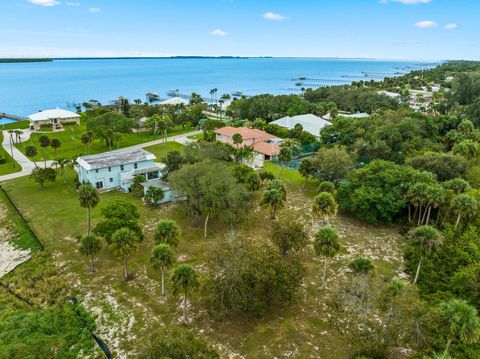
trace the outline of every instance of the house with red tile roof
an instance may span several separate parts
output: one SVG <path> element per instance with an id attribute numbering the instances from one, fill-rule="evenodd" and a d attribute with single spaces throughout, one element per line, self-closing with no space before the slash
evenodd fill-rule
<path id="1" fill-rule="evenodd" d="M 254 153 L 254 160 L 251 165 L 254 167 L 263 167 L 263 163 L 270 160 L 274 156 L 278 155 L 280 151 L 280 145 L 282 139 L 263 131 L 256 129 L 252 129 L 245 127 L 241 127 L 237 128 L 229 126 L 220 128 L 215 131 L 216 135 L 216 140 L 222 142 L 230 144 L 234 147 L 233 137 L 236 133 L 242 135 L 243 142 L 237 146 L 243 147 L 252 146 Z"/>

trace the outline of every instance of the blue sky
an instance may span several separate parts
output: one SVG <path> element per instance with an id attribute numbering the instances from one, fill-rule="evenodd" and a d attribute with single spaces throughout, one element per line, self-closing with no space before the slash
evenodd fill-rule
<path id="1" fill-rule="evenodd" d="M 480 0 L 168 0 L 0 0 L 0 56 L 49 56 L 53 57 L 86 56 L 153 56 L 198 55 L 277 56 L 320 57 L 360 57 L 398 59 L 480 59 L 480 23 L 478 19 Z"/>

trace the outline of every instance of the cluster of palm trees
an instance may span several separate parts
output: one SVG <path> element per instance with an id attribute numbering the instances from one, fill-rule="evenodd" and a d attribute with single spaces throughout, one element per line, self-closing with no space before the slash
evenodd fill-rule
<path id="1" fill-rule="evenodd" d="M 162 296 L 166 296 L 165 275 L 167 270 L 173 267 L 176 261 L 173 249 L 179 245 L 181 237 L 181 232 L 176 222 L 169 220 L 161 220 L 157 226 L 154 235 L 155 246 L 152 250 L 150 258 L 150 264 L 152 269 L 161 273 L 161 292 Z M 90 270 L 94 271 L 94 258 L 99 253 L 102 248 L 102 243 L 98 237 L 91 233 L 91 210 L 99 204 L 100 200 L 98 192 L 95 187 L 88 183 L 79 186 L 79 198 L 80 206 L 87 209 L 87 234 L 80 241 L 80 252 L 84 255 L 88 257 Z M 182 294 L 183 298 L 183 320 L 188 323 L 187 306 L 188 295 L 199 286 L 198 275 L 191 265 L 184 264 L 180 264 L 172 271 L 171 280 L 173 294 Z M 115 231 L 112 236 L 111 244 L 113 251 L 122 257 L 123 265 L 123 274 L 124 280 L 128 280 L 128 257 L 137 252 L 140 241 L 137 234 L 128 227 L 124 227 Z"/>
<path id="2" fill-rule="evenodd" d="M 457 178 L 441 183 L 443 184 L 433 183 L 417 182 L 410 187 L 406 193 L 406 197 L 408 201 L 408 219 L 411 224 L 416 223 L 417 226 L 426 225 L 430 224 L 432 210 L 437 211 L 435 225 L 443 225 L 450 217 L 455 216 L 455 228 L 457 229 L 462 220 L 469 220 L 477 213 L 478 207 L 476 199 L 468 193 L 470 186 L 464 179 Z"/>

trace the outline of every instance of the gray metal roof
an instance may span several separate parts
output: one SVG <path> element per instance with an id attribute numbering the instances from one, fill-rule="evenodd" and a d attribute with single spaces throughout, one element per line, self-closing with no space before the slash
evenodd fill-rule
<path id="1" fill-rule="evenodd" d="M 142 149 L 130 149 L 126 150 L 119 150 L 107 152 L 101 154 L 84 156 L 77 158 L 77 163 L 83 167 L 87 170 L 99 169 L 119 165 L 138 162 L 148 160 L 152 160 L 156 159 L 156 156 L 149 152 Z"/>

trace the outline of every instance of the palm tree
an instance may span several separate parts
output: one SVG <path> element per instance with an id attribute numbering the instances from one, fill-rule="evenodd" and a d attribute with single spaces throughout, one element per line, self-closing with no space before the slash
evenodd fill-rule
<path id="1" fill-rule="evenodd" d="M 429 255 L 433 249 L 441 244 L 442 237 L 439 231 L 433 227 L 428 225 L 424 225 L 416 228 L 410 233 L 410 237 L 413 242 L 417 248 L 419 255 L 419 260 L 413 284 L 416 284 L 418 279 L 423 258 Z"/>
<path id="2" fill-rule="evenodd" d="M 439 305 L 441 316 L 448 332 L 447 343 L 444 352 L 446 355 L 449 351 L 449 347 L 454 340 L 463 343 L 472 343 L 479 339 L 480 335 L 480 322 L 478 317 L 476 308 L 467 303 L 467 301 L 459 299 L 450 299 L 450 300 L 443 302 Z"/>
<path id="3" fill-rule="evenodd" d="M 152 186 L 150 188 L 149 186 L 145 194 L 144 199 L 148 202 L 153 205 L 158 205 L 160 201 L 164 199 L 165 195 L 165 193 L 161 188 L 157 188 Z"/>
<path id="4" fill-rule="evenodd" d="M 183 298 L 183 317 L 185 322 L 188 322 L 187 311 L 187 295 L 193 290 L 198 287 L 198 278 L 197 274 L 194 269 L 190 266 L 185 264 L 180 264 L 174 271 L 172 276 L 173 292 L 175 294 L 182 292 L 184 297 Z"/>
<path id="5" fill-rule="evenodd" d="M 261 205 L 265 206 L 269 206 L 271 209 L 271 219 L 276 219 L 276 211 L 284 206 L 286 199 L 286 191 L 284 185 L 279 180 L 273 179 L 267 186 L 263 194 L 263 199 L 262 197 Z"/>
<path id="6" fill-rule="evenodd" d="M 281 177 L 285 166 L 286 166 L 286 163 L 290 162 L 292 159 L 292 150 L 288 147 L 284 146 L 283 148 L 282 146 L 278 155 L 278 160 L 283 164 L 280 172 L 279 177 Z"/>
<path id="7" fill-rule="evenodd" d="M 18 130 L 14 130 L 16 137 L 16 141 L 17 143 L 21 143 L 21 136 L 23 133 L 23 131 L 16 129 Z"/>
<path id="8" fill-rule="evenodd" d="M 72 160 L 67 159 L 65 158 L 61 158 L 56 160 L 55 160 L 54 164 L 59 167 L 62 173 L 63 181 L 65 185 L 67 183 L 66 174 L 66 167 L 72 164 Z"/>
<path id="9" fill-rule="evenodd" d="M 232 137 L 233 144 L 235 145 L 238 150 L 239 145 L 243 143 L 243 138 L 241 134 L 237 133 L 235 133 Z"/>
<path id="10" fill-rule="evenodd" d="M 61 141 L 55 138 L 54 137 L 51 141 L 50 145 L 54 150 L 54 155 L 56 158 L 56 152 L 59 147 L 61 147 Z"/>
<path id="11" fill-rule="evenodd" d="M 316 170 L 315 161 L 311 158 L 305 158 L 303 159 L 302 159 L 299 165 L 298 169 L 299 173 L 304 177 L 303 189 L 306 185 L 307 184 L 308 178 L 314 174 Z"/>
<path id="12" fill-rule="evenodd" d="M 161 290 L 162 296 L 165 296 L 165 285 L 164 281 L 165 273 L 166 269 L 172 267 L 175 261 L 175 258 L 172 251 L 170 245 L 162 243 L 157 245 L 153 248 L 152 253 L 150 260 L 151 265 L 154 270 L 161 270 Z"/>
<path id="13" fill-rule="evenodd" d="M 324 290 L 326 285 L 327 267 L 328 258 L 332 258 L 339 253 L 340 250 L 339 237 L 336 230 L 330 227 L 324 227 L 319 230 L 315 236 L 314 249 L 317 255 L 325 257 L 324 258 L 323 278 L 322 285 L 322 290 Z"/>
<path id="14" fill-rule="evenodd" d="M 35 156 L 37 156 L 38 152 L 36 147 L 34 146 L 27 146 L 25 149 L 26 156 L 29 158 L 32 158 L 33 164 L 34 162 L 35 167 L 38 167 L 34 159 Z"/>
<path id="15" fill-rule="evenodd" d="M 91 234 L 82 238 L 80 243 L 80 247 L 79 249 L 82 254 L 90 258 L 90 270 L 93 271 L 94 269 L 94 259 L 95 255 L 99 252 L 102 247 L 102 244 L 100 240 L 95 235 Z"/>
<path id="16" fill-rule="evenodd" d="M 313 213 L 321 218 L 325 224 L 326 217 L 330 216 L 335 215 L 338 207 L 334 197 L 331 193 L 327 192 L 321 192 L 314 198 L 314 202 L 312 208 Z"/>
<path id="17" fill-rule="evenodd" d="M 181 235 L 180 229 L 174 220 L 163 220 L 158 223 L 154 235 L 154 239 L 156 243 L 162 243 L 167 244 L 173 247 L 177 247 L 179 243 Z"/>
<path id="18" fill-rule="evenodd" d="M 457 218 L 455 228 L 457 228 L 462 217 L 469 217 L 475 214 L 477 210 L 477 203 L 476 199 L 466 194 L 459 194 L 454 198 L 453 205 L 453 211 L 457 214 Z"/>
<path id="19" fill-rule="evenodd" d="M 124 280 L 127 281 L 128 279 L 128 275 L 127 264 L 128 256 L 136 252 L 138 247 L 139 242 L 139 238 L 135 232 L 128 228 L 124 227 L 116 231 L 112 236 L 112 244 L 115 252 L 119 253 L 123 258 L 123 264 Z"/>
<path id="20" fill-rule="evenodd" d="M 93 132 L 89 131 L 84 133 L 83 133 L 80 138 L 82 143 L 85 145 L 86 149 L 86 153 L 88 154 L 90 149 L 90 146 L 94 139 L 94 135 Z"/>
<path id="21" fill-rule="evenodd" d="M 87 209 L 88 227 L 87 234 L 90 234 L 91 226 L 91 209 L 95 207 L 99 202 L 98 190 L 89 183 L 86 183 L 79 186 L 79 196 L 80 206 Z"/>
<path id="22" fill-rule="evenodd" d="M 49 147 L 51 142 L 49 137 L 45 135 L 43 135 L 39 137 L 39 141 L 40 145 L 44 150 L 43 158 L 44 160 L 44 166 L 46 169 L 46 151 L 47 147 Z"/>

